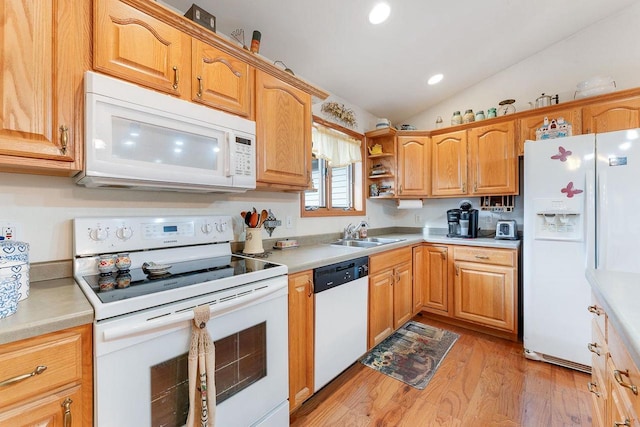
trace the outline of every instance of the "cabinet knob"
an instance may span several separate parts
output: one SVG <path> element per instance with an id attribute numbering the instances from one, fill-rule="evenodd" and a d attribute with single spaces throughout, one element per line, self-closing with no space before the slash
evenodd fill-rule
<path id="1" fill-rule="evenodd" d="M 601 397 L 601 393 L 597 391 L 597 384 L 592 382 L 588 382 L 588 391 L 592 393 L 597 397 Z"/>
<path id="2" fill-rule="evenodd" d="M 603 313 L 601 309 L 595 305 L 591 305 L 587 307 L 589 312 L 598 315 L 596 316 L 600 316 Z"/>

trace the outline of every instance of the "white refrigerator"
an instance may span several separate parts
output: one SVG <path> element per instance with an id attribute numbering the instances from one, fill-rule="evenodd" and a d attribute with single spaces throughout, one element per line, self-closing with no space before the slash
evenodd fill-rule
<path id="1" fill-rule="evenodd" d="M 586 309 L 591 302 L 591 289 L 585 277 L 585 269 L 591 267 L 640 273 L 640 190 L 640 129 L 526 142 L 524 159 L 524 222 L 523 263 L 523 338 L 526 357 L 586 371 L 591 367 L 591 354 L 586 346 L 591 340 L 591 316 Z"/>

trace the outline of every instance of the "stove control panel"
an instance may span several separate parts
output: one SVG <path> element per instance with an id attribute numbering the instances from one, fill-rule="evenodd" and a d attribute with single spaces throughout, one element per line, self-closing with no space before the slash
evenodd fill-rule
<path id="1" fill-rule="evenodd" d="M 74 256 L 82 256 L 116 252 L 169 248 L 181 246 L 227 242 L 233 241 L 232 220 L 230 216 L 168 216 L 164 217 L 86 217 L 74 219 Z"/>

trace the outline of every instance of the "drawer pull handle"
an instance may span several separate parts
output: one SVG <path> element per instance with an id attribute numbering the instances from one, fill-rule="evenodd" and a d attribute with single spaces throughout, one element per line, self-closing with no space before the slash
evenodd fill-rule
<path id="1" fill-rule="evenodd" d="M 598 315 L 596 316 L 600 316 L 602 313 L 600 309 L 595 305 L 591 305 L 587 307 L 589 312 Z"/>
<path id="2" fill-rule="evenodd" d="M 592 382 L 588 382 L 588 391 L 594 394 L 595 394 L 596 397 L 600 397 L 601 395 L 601 393 L 596 390 L 597 388 L 597 384 Z"/>
<path id="3" fill-rule="evenodd" d="M 173 66 L 172 68 L 174 72 L 174 79 L 173 84 L 172 86 L 174 90 L 176 90 L 178 89 L 179 81 L 179 77 L 178 68 L 177 66 Z"/>
<path id="4" fill-rule="evenodd" d="M 197 76 L 198 84 L 198 89 L 197 94 L 196 94 L 198 98 L 202 98 L 203 92 L 203 87 L 202 78 L 201 76 Z"/>
<path id="5" fill-rule="evenodd" d="M 72 425 L 71 403 L 73 403 L 73 402 L 68 396 L 63 402 L 61 405 L 64 409 L 63 418 L 63 427 L 71 427 Z"/>
<path id="6" fill-rule="evenodd" d="M 44 372 L 47 368 L 46 366 L 40 365 L 35 368 L 35 370 L 29 373 L 17 376 L 0 382 L 0 387 L 2 387 L 10 385 L 27 379 L 33 376 L 38 375 Z"/>
<path id="7" fill-rule="evenodd" d="M 308 297 L 312 297 L 312 296 L 314 292 L 314 285 L 313 281 L 312 281 L 308 279 L 309 290 Z"/>
<path id="8" fill-rule="evenodd" d="M 60 149 L 62 155 L 66 154 L 69 138 L 69 130 L 68 126 L 64 125 L 61 125 L 59 129 L 60 129 L 61 134 L 60 135 L 60 143 L 61 147 Z"/>
<path id="9" fill-rule="evenodd" d="M 629 419 L 625 419 L 625 421 L 623 422 L 614 421 L 614 427 L 623 426 L 631 426 L 630 421 Z"/>
<path id="10" fill-rule="evenodd" d="M 594 353 L 598 356 L 602 355 L 601 354 L 597 343 L 588 343 L 587 347 L 590 352 Z"/>
<path id="11" fill-rule="evenodd" d="M 627 383 L 622 379 L 622 374 L 629 378 L 629 372 L 628 370 L 622 371 L 618 370 L 614 370 L 614 377 L 617 383 L 622 386 L 628 388 L 636 395 L 638 395 L 638 389 L 635 385 Z"/>
<path id="12" fill-rule="evenodd" d="M 490 257 L 489 256 L 481 255 L 475 255 L 475 258 L 479 259 L 488 260 Z"/>

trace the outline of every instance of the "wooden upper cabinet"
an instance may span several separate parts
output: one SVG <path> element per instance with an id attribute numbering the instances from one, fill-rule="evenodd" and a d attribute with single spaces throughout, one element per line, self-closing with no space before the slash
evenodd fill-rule
<path id="1" fill-rule="evenodd" d="M 601 133 L 636 128 L 640 127 L 640 97 L 636 97 L 626 99 L 614 100 L 598 103 L 594 103 L 583 108 L 583 133 Z"/>
<path id="2" fill-rule="evenodd" d="M 515 147 L 515 125 L 514 121 L 509 121 L 491 125 L 473 128 L 469 130 L 470 167 L 469 176 L 471 186 L 469 194 L 476 195 L 518 194 L 518 186 L 517 159 Z"/>
<path id="3" fill-rule="evenodd" d="M 253 85 L 253 71 L 249 64 L 198 40 L 193 40 L 192 45 L 192 100 L 198 102 L 245 117 L 251 117 L 251 89 Z"/>
<path id="4" fill-rule="evenodd" d="M 429 163 L 430 138 L 427 136 L 416 137 L 408 136 L 398 136 L 398 197 L 419 196 L 427 196 L 429 193 L 429 176 L 430 172 Z"/>
<path id="5" fill-rule="evenodd" d="M 191 36 L 117 0 L 95 0 L 94 5 L 94 69 L 126 80 L 186 99 L 191 98 Z"/>
<path id="6" fill-rule="evenodd" d="M 256 122 L 257 144 L 257 187 L 270 187 L 297 190 L 307 189 L 310 184 L 311 176 L 311 95 L 288 84 L 264 72 L 256 70 Z"/>
<path id="7" fill-rule="evenodd" d="M 431 145 L 431 196 L 450 196 L 467 194 L 467 134 L 465 130 L 434 136 L 433 135 Z"/>
<path id="8" fill-rule="evenodd" d="M 552 111 L 537 115 L 523 118 L 519 120 L 519 135 L 517 143 L 517 152 L 518 156 L 524 156 L 524 144 L 526 140 L 536 140 L 536 131 L 543 126 L 545 117 L 549 120 L 557 120 L 561 118 L 572 126 L 572 135 L 580 135 L 582 132 L 582 110 L 577 107 Z"/>
<path id="9" fill-rule="evenodd" d="M 91 12 L 90 3 L 70 0 L 28 2 L 13 0 L 4 0 L 0 5 L 0 93 L 0 170 L 8 172 L 23 172 L 67 176 L 73 175 L 82 169 L 82 156 L 84 99 L 83 74 L 89 62 L 89 28 Z"/>

